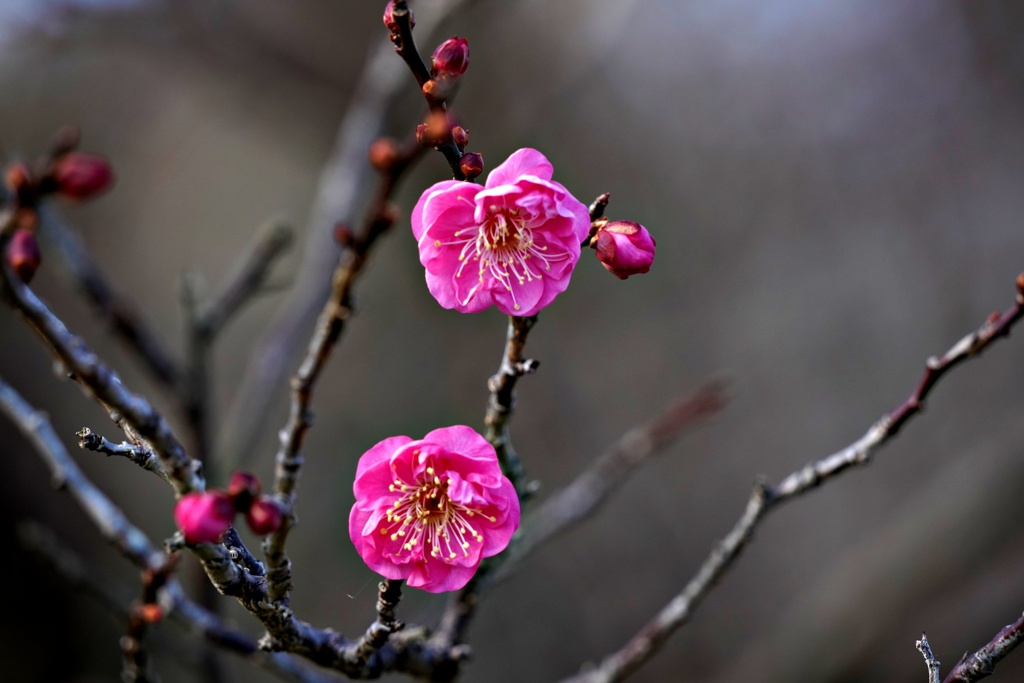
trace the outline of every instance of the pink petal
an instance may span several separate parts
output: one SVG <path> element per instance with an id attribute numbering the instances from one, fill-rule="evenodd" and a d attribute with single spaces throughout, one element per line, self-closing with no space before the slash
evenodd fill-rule
<path id="1" fill-rule="evenodd" d="M 412 231 L 415 238 L 419 240 L 426 227 L 436 220 L 437 214 L 456 203 L 465 203 L 457 197 L 467 197 L 470 201 L 468 207 L 472 209 L 472 199 L 480 189 L 478 185 L 461 181 L 448 180 L 437 183 L 423 192 L 413 210 L 411 217 Z"/>
<path id="2" fill-rule="evenodd" d="M 529 175 L 544 180 L 551 180 L 553 173 L 553 167 L 544 155 L 538 151 L 530 148 L 523 148 L 515 152 L 504 162 L 493 169 L 488 176 L 485 187 L 490 188 L 500 185 L 511 184 L 524 175 Z"/>

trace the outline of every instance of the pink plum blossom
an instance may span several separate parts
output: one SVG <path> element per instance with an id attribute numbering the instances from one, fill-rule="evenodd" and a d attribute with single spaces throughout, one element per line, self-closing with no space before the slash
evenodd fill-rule
<path id="1" fill-rule="evenodd" d="M 478 312 L 493 305 L 506 314 L 530 317 L 552 302 L 567 286 L 580 254 L 580 245 L 590 230 L 589 210 L 560 184 L 551 180 L 553 167 L 539 151 L 521 148 L 489 173 L 485 186 L 461 181 L 442 181 L 427 189 L 416 204 L 411 219 L 414 237 L 418 240 L 420 259 L 425 268 L 428 290 L 443 307 L 466 313 Z"/>
<path id="2" fill-rule="evenodd" d="M 371 569 L 389 579 L 406 579 L 407 585 L 435 593 L 460 589 L 472 578 L 482 560 L 504 550 L 520 523 L 520 504 L 512 483 L 501 473 L 494 448 L 474 430 L 465 426 L 452 426 L 432 431 L 418 441 L 402 435 L 385 439 L 366 452 L 359 461 L 353 488 L 356 500 L 349 517 L 349 535 L 359 554 Z"/>
<path id="3" fill-rule="evenodd" d="M 616 221 L 607 224 L 596 234 L 595 245 L 597 257 L 604 267 L 621 279 L 626 279 L 631 275 L 647 273 L 654 260 L 656 241 L 642 225 L 629 221 Z"/>

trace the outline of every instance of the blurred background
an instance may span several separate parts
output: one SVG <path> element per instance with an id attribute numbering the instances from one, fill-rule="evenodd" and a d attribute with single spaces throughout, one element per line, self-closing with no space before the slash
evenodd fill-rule
<path id="1" fill-rule="evenodd" d="M 485 601 L 470 635 L 475 654 L 465 681 L 554 681 L 618 648 L 678 591 L 741 512 L 756 475 L 774 480 L 851 442 L 914 389 L 925 361 L 1013 301 L 1013 280 L 1024 268 L 1024 9 L 1009 0 L 922 3 L 909 0 L 561 0 L 474 0 L 447 19 L 423 52 L 453 33 L 469 39 L 472 60 L 454 108 L 490 169 L 521 145 L 539 148 L 554 162 L 556 178 L 585 202 L 611 191 L 610 217 L 643 222 L 659 241 L 652 273 L 618 282 L 585 252 L 569 290 L 543 312 L 527 349 L 541 370 L 521 383 L 513 436 L 542 499 L 569 481 L 622 433 L 714 374 L 730 378 L 728 409 L 636 474 L 595 517 L 533 556 Z M 287 216 L 299 229 L 297 245 L 273 272 L 276 289 L 234 319 L 214 348 L 215 457 L 235 452 L 229 424 L 264 396 L 274 397 L 267 419 L 245 435 L 244 463 L 269 483 L 278 430 L 287 418 L 284 383 L 237 394 L 252 354 L 290 302 L 288 286 L 301 284 L 334 221 L 310 220 L 318 183 L 369 52 L 387 38 L 379 20 L 384 2 L 313 0 L 5 0 L 0 6 L 0 152 L 5 160 L 38 155 L 61 124 L 80 125 L 84 149 L 109 155 L 119 178 L 113 191 L 91 204 L 59 207 L 119 290 L 130 294 L 174 351 L 185 352 L 178 282 L 183 272 L 198 273 L 214 290 L 268 216 Z M 1024 421 L 1024 347 L 1016 336 L 950 375 L 917 419 L 865 469 L 853 471 L 769 517 L 737 565 L 681 632 L 633 681 L 922 682 L 926 671 L 913 643 L 926 629 L 944 671 L 1024 610 Z M 317 389 L 290 555 L 295 565 L 294 609 L 305 620 L 355 636 L 372 620 L 376 580 L 351 548 L 346 526 L 356 459 L 379 439 L 460 423 L 482 426 L 487 378 L 498 366 L 506 320 L 494 310 L 468 317 L 440 309 L 427 292 L 406 217 L 423 188 L 447 176 L 441 156 L 428 155 L 398 194 L 403 218 L 379 248 L 358 290 L 359 310 Z M 139 587 L 135 569 L 102 541 L 68 495 L 53 490 L 41 459 L 7 422 L 0 422 L 6 468 L 0 483 L 0 538 L 6 553 L 0 680 L 102 682 L 117 677 L 123 624 L 17 545 L 15 525 L 30 518 L 52 528 L 104 579 L 133 599 Z M 170 489 L 132 464 L 76 449 L 74 432 L 85 426 L 119 441 L 105 414 L 52 372 L 49 354 L 15 314 L 0 310 L 0 374 L 46 412 L 85 471 L 157 541 L 174 532 Z M 183 429 L 174 405 L 71 287 L 43 242 L 44 264 L 33 285 L 59 316 Z M 165 681 L 195 680 L 203 644 L 170 622 L 153 631 L 154 663 Z M 407 137 L 424 112 L 413 78 L 402 72 L 406 87 L 382 125 L 394 137 Z M 444 598 L 409 590 L 400 609 L 405 621 L 433 623 Z M 227 681 L 272 680 L 229 655 L 220 656 Z M 1015 653 L 997 669 L 998 680 L 1024 680 L 1024 653 Z M 258 636 L 255 621 L 224 598 L 225 617 Z"/>

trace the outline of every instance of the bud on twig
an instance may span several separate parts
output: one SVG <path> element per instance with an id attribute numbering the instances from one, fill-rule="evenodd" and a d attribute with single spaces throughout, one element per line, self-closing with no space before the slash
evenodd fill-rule
<path id="1" fill-rule="evenodd" d="M 484 166 L 482 156 L 477 153 L 470 152 L 464 154 L 460 161 L 460 169 L 467 179 L 471 180 L 477 177 L 483 172 Z"/>
<path id="2" fill-rule="evenodd" d="M 199 493 L 190 493 L 179 499 L 175 507 L 174 515 L 177 526 L 182 532 L 187 543 L 213 543 L 218 541 L 223 534 L 231 525 L 234 519 L 235 509 L 229 496 L 221 491 L 210 491 Z"/>
<path id="3" fill-rule="evenodd" d="M 435 49 L 432 58 L 432 75 L 436 78 L 456 78 L 464 74 L 468 67 L 469 53 L 469 47 L 466 39 L 455 36 L 446 40 Z"/>
<path id="4" fill-rule="evenodd" d="M 41 253 L 34 233 L 28 230 L 19 229 L 14 234 L 8 244 L 5 257 L 7 264 L 22 282 L 28 284 L 34 276 L 41 262 Z"/>
<path id="5" fill-rule="evenodd" d="M 384 137 L 380 137 L 371 144 L 369 150 L 369 160 L 372 166 L 381 173 L 386 173 L 390 172 L 399 154 L 397 144 L 392 138 Z"/>
<path id="6" fill-rule="evenodd" d="M 596 249 L 598 259 L 606 269 L 621 279 L 626 279 L 631 275 L 647 273 L 653 261 L 655 253 L 655 240 L 642 225 L 629 221 L 613 221 L 600 228 L 592 243 Z"/>
<path id="7" fill-rule="evenodd" d="M 383 15 L 383 22 L 386 28 L 393 33 L 398 32 L 398 26 L 394 16 L 395 8 L 395 4 L 393 0 L 390 0 L 386 6 Z M 409 16 L 409 22 L 410 28 L 415 28 L 415 17 L 411 10 L 405 9 Z"/>
<path id="8" fill-rule="evenodd" d="M 460 126 L 454 126 L 451 130 L 452 139 L 461 152 L 463 151 L 468 143 L 468 132 Z"/>
<path id="9" fill-rule="evenodd" d="M 252 531 L 259 536 L 265 536 L 279 529 L 283 518 L 283 513 L 278 503 L 269 497 L 261 496 L 253 502 L 246 514 L 246 521 Z"/>
<path id="10" fill-rule="evenodd" d="M 56 184 L 56 191 L 70 198 L 78 200 L 85 200 L 90 199 L 103 192 L 110 186 L 114 179 L 112 169 L 108 161 L 101 156 L 77 152 L 70 152 L 62 157 L 56 162 L 52 174 L 53 180 Z"/>

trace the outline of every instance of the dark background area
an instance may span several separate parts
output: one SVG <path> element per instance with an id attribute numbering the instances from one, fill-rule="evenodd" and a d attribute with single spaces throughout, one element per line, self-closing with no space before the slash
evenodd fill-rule
<path id="1" fill-rule="evenodd" d="M 519 146 L 536 147 L 554 162 L 556 179 L 584 201 L 611 191 L 610 217 L 641 221 L 659 240 L 653 272 L 620 283 L 585 252 L 569 290 L 543 312 L 527 351 L 543 365 L 521 385 L 512 435 L 544 497 L 566 483 L 624 431 L 715 374 L 729 377 L 732 400 L 725 412 L 638 473 L 591 520 L 534 556 L 484 603 L 470 636 L 475 655 L 465 681 L 553 681 L 617 648 L 678 591 L 741 512 L 756 475 L 774 480 L 851 442 L 914 388 L 926 360 L 1012 302 L 1014 277 L 1024 269 L 1024 11 L 1011 1 L 610 0 L 470 2 L 440 30 L 469 38 L 472 60 L 454 108 L 490 169 Z M 174 350 L 184 349 L 177 281 L 184 271 L 199 272 L 213 289 L 268 216 L 284 215 L 304 227 L 325 161 L 369 47 L 384 39 L 380 2 L 310 0 L 155 1 L 108 3 L 0 3 L 0 153 L 6 159 L 38 154 L 62 123 L 81 125 L 86 149 L 108 154 L 119 176 L 113 192 L 86 206 L 61 206 L 118 288 L 130 293 Z M 921 415 L 866 469 L 855 471 L 770 516 L 731 574 L 635 681 L 780 682 L 924 681 L 926 671 L 913 643 L 925 629 L 945 670 L 1024 610 L 1024 457 L 1024 346 L 1014 336 L 947 378 Z M 468 317 L 440 309 L 427 292 L 406 217 L 422 189 L 446 176 L 440 155 L 429 155 L 398 195 L 403 218 L 379 249 L 358 290 L 360 309 L 317 389 L 291 553 L 295 568 L 294 609 L 305 620 L 354 636 L 372 619 L 376 580 L 353 551 L 346 528 L 356 458 L 383 437 L 461 423 L 481 427 L 488 377 L 498 366 L 506 320 L 494 310 Z M 103 543 L 68 495 L 51 490 L 43 462 L 5 421 L 0 427 L 5 476 L 0 477 L 0 542 L 6 550 L 0 679 L 7 681 L 109 681 L 118 675 L 120 623 L 18 547 L 13 526 L 29 518 L 51 527 L 103 577 L 134 596 L 135 569 Z M 46 412 L 84 469 L 155 540 L 172 534 L 173 496 L 165 484 L 130 464 L 74 449 L 74 432 L 86 426 L 117 440 L 106 415 L 53 373 L 46 349 L 16 316 L 0 310 L 0 375 Z M 167 400 L 47 260 L 32 286 L 65 322 L 171 416 Z M 216 413 L 222 424 L 246 408 L 236 391 L 248 359 L 286 299 L 284 290 L 258 300 L 229 327 L 215 348 Z M 196 636 L 168 623 L 154 633 L 155 664 L 166 682 L 191 680 L 200 647 Z M 287 408 L 284 386 L 267 386 L 279 399 L 246 461 L 266 482 Z M 423 114 L 412 77 L 387 129 L 404 137 Z M 444 599 L 410 590 L 402 604 L 403 619 L 431 623 Z M 300 280 L 306 233 L 275 272 L 280 285 Z M 1024 653 L 1001 664 L 994 680 L 1024 680 Z M 270 680 L 225 654 L 230 681 Z M 225 598 L 227 618 L 255 635 L 257 623 Z"/>

